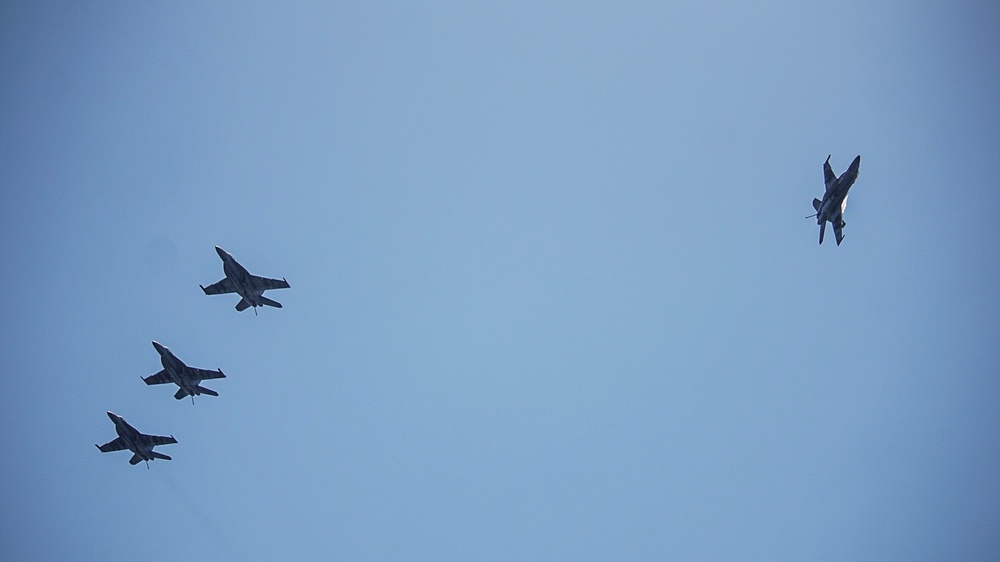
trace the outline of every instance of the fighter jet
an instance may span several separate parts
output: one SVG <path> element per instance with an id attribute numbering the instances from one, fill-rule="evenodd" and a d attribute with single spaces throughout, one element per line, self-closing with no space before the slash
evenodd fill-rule
<path id="1" fill-rule="evenodd" d="M 142 378 L 147 385 L 152 385 L 172 383 L 177 384 L 180 388 L 174 396 L 178 400 L 190 394 L 193 404 L 195 395 L 205 394 L 218 397 L 218 393 L 210 389 L 200 386 L 201 381 L 207 379 L 226 378 L 221 369 L 213 371 L 189 367 L 172 353 L 168 348 L 153 340 L 152 344 L 160 356 L 161 363 L 164 368 L 156 374 Z"/>
<path id="2" fill-rule="evenodd" d="M 223 267 L 226 277 L 220 281 L 207 287 L 200 286 L 206 295 L 233 293 L 238 293 L 242 298 L 235 307 L 237 311 L 242 311 L 253 305 L 256 314 L 256 307 L 267 305 L 278 308 L 283 306 L 279 303 L 261 295 L 265 290 L 287 288 L 291 287 L 285 279 L 277 280 L 252 275 L 226 251 L 217 246 L 216 250 L 223 262 Z"/>
<path id="3" fill-rule="evenodd" d="M 148 462 L 155 459 L 172 460 L 171 457 L 154 451 L 155 446 L 178 443 L 173 436 L 167 437 L 142 434 L 130 425 L 120 416 L 108 410 L 107 414 L 114 424 L 118 437 L 103 445 L 95 445 L 103 453 L 128 449 L 134 453 L 129 462 L 132 466 L 142 461 L 146 461 L 148 469 Z"/>
<path id="4" fill-rule="evenodd" d="M 839 178 L 835 175 L 829 163 L 830 155 L 824 163 L 825 187 L 825 194 L 822 200 L 818 199 L 813 199 L 813 206 L 817 213 L 807 218 L 815 216 L 820 227 L 819 244 L 823 243 L 826 222 L 832 223 L 838 247 L 844 238 L 843 229 L 846 224 L 843 219 L 843 213 L 846 208 L 848 192 L 857 179 L 861 156 L 857 156 L 846 171 Z"/>

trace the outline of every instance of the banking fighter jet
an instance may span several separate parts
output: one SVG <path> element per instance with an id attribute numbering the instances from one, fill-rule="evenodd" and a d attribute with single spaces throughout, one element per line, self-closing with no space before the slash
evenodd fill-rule
<path id="1" fill-rule="evenodd" d="M 218 397 L 218 393 L 213 390 L 200 386 L 202 380 L 210 379 L 225 378 L 224 373 L 219 369 L 213 371 L 188 366 L 178 358 L 165 346 L 153 340 L 152 344 L 160 356 L 163 369 L 155 374 L 142 379 L 148 385 L 154 385 L 172 383 L 177 384 L 180 388 L 174 396 L 178 401 L 189 394 L 194 402 L 194 396 L 204 394 Z"/>
<path id="2" fill-rule="evenodd" d="M 129 424 L 120 416 L 108 410 L 107 414 L 114 424 L 118 437 L 103 445 L 95 445 L 103 453 L 128 449 L 134 453 L 129 462 L 132 466 L 142 461 L 146 461 L 148 469 L 148 462 L 155 459 L 172 460 L 171 457 L 154 451 L 155 446 L 178 443 L 176 439 L 172 436 L 167 437 L 142 434 Z"/>
<path id="3" fill-rule="evenodd" d="M 231 254 L 217 246 L 216 250 L 223 262 L 223 267 L 226 278 L 207 287 L 200 286 L 206 295 L 233 293 L 239 294 L 242 298 L 235 307 L 237 311 L 242 311 L 253 305 L 256 315 L 256 308 L 264 305 L 281 308 L 281 304 L 262 295 L 265 290 L 287 288 L 291 287 L 285 279 L 278 280 L 251 275 L 246 269 L 235 260 Z"/>
<path id="4" fill-rule="evenodd" d="M 824 164 L 825 186 L 825 193 L 823 199 L 813 199 L 813 206 L 816 212 L 815 216 L 820 227 L 819 243 L 822 244 L 824 236 L 826 222 L 832 223 L 838 247 L 844 238 L 843 229 L 846 224 L 843 219 L 843 213 L 846 208 L 848 192 L 857 179 L 861 158 L 859 154 L 844 173 L 839 178 L 835 175 L 829 163 L 830 155 Z"/>

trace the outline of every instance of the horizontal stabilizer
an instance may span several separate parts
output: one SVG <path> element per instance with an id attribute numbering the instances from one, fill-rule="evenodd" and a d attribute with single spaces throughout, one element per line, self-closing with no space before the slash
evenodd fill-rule
<path id="1" fill-rule="evenodd" d="M 179 400 L 184 398 L 187 394 L 186 390 L 184 388 L 180 388 L 174 395 L 175 399 Z"/>
<path id="2" fill-rule="evenodd" d="M 281 304 L 275 301 L 265 297 L 261 296 L 260 298 L 262 303 L 265 305 L 277 308 L 282 308 Z"/>
<path id="3" fill-rule="evenodd" d="M 212 396 L 218 396 L 217 392 L 202 386 L 197 386 L 198 390 L 200 393 Z"/>
<path id="4" fill-rule="evenodd" d="M 170 456 L 160 453 L 153 451 L 150 452 L 150 453 L 152 457 L 157 458 L 155 459 L 169 460 L 173 460 Z"/>
<path id="5" fill-rule="evenodd" d="M 250 303 L 245 299 L 241 299 L 237 305 L 235 306 L 236 310 L 241 312 L 250 307 Z"/>
<path id="6" fill-rule="evenodd" d="M 817 199 L 814 198 L 812 202 L 814 209 L 818 213 L 819 210 L 821 205 L 821 200 Z"/>
<path id="7" fill-rule="evenodd" d="M 130 458 L 129 462 L 131 465 L 135 465 L 142 461 L 141 456 L 140 458 L 138 454 L 132 454 L 134 455 Z"/>

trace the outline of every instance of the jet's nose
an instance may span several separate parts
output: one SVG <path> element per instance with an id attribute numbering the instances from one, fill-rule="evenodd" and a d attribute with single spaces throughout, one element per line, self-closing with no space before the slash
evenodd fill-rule
<path id="1" fill-rule="evenodd" d="M 220 258 L 225 259 L 228 254 L 227 252 L 220 247 L 215 245 L 215 249 Z"/>
<path id="2" fill-rule="evenodd" d="M 157 352 L 161 354 L 163 354 L 166 347 L 154 340 L 153 342 L 152 340 L 152 345 Z"/>
<path id="3" fill-rule="evenodd" d="M 110 419 L 114 422 L 118 418 L 120 417 L 116 415 L 116 414 L 110 411 L 107 411 L 106 413 L 109 418 Z"/>

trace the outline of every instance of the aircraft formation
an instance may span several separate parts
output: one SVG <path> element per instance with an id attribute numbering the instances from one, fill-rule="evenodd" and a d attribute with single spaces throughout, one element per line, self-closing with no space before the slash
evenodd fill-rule
<path id="1" fill-rule="evenodd" d="M 236 307 L 237 312 L 250 307 L 267 306 L 281 308 L 281 304 L 262 296 L 265 290 L 291 287 L 285 279 L 277 280 L 252 275 L 227 252 L 216 245 L 216 251 L 222 260 L 225 277 L 220 281 L 202 289 L 206 295 L 236 293 L 242 297 Z M 152 345 L 159 355 L 162 368 L 159 372 L 141 379 L 148 385 L 176 384 L 179 388 L 173 397 L 178 400 L 190 395 L 193 403 L 196 395 L 218 396 L 217 392 L 201 385 L 203 380 L 226 378 L 221 369 L 209 370 L 188 366 L 167 347 L 154 340 Z M 95 445 L 103 453 L 128 449 L 133 454 L 128 463 L 135 465 L 143 461 L 148 462 L 155 459 L 172 460 L 170 456 L 154 451 L 155 446 L 178 443 L 173 436 L 166 437 L 141 433 L 115 413 L 108 411 L 107 415 L 114 424 L 118 437 L 102 445 Z"/>
<path id="2" fill-rule="evenodd" d="M 234 308 L 241 312 L 252 306 L 256 315 L 258 307 L 267 306 L 282 308 L 280 303 L 263 296 L 264 291 L 291 287 L 287 281 L 256 276 L 251 274 L 225 250 L 216 245 L 215 250 L 223 262 L 224 279 L 208 286 L 200 286 L 206 295 L 237 293 L 241 298 Z M 819 244 L 823 242 L 827 222 L 832 224 L 838 247 L 844 239 L 843 229 L 846 224 L 843 218 L 849 190 L 857 180 L 861 157 L 857 156 L 844 173 L 838 176 L 832 171 L 829 154 L 824 164 L 825 193 L 822 199 L 813 199 L 812 204 L 816 213 L 806 218 L 816 217 L 820 229 Z M 221 369 L 207 370 L 188 366 L 173 354 L 170 349 L 156 341 L 152 341 L 152 345 L 159 355 L 163 370 L 142 379 L 147 385 L 176 384 L 179 388 L 173 397 L 179 400 L 191 395 L 193 404 L 195 396 L 202 395 L 218 396 L 217 392 L 200 385 L 205 380 L 226 378 Z M 173 460 L 168 456 L 153 450 L 156 446 L 178 443 L 172 435 L 168 437 L 143 434 L 127 423 L 123 417 L 109 411 L 107 415 L 114 424 L 118 437 L 102 445 L 95 445 L 103 453 L 128 449 L 133 453 L 129 463 L 135 465 L 143 461 L 148 462 L 155 459 Z"/>

